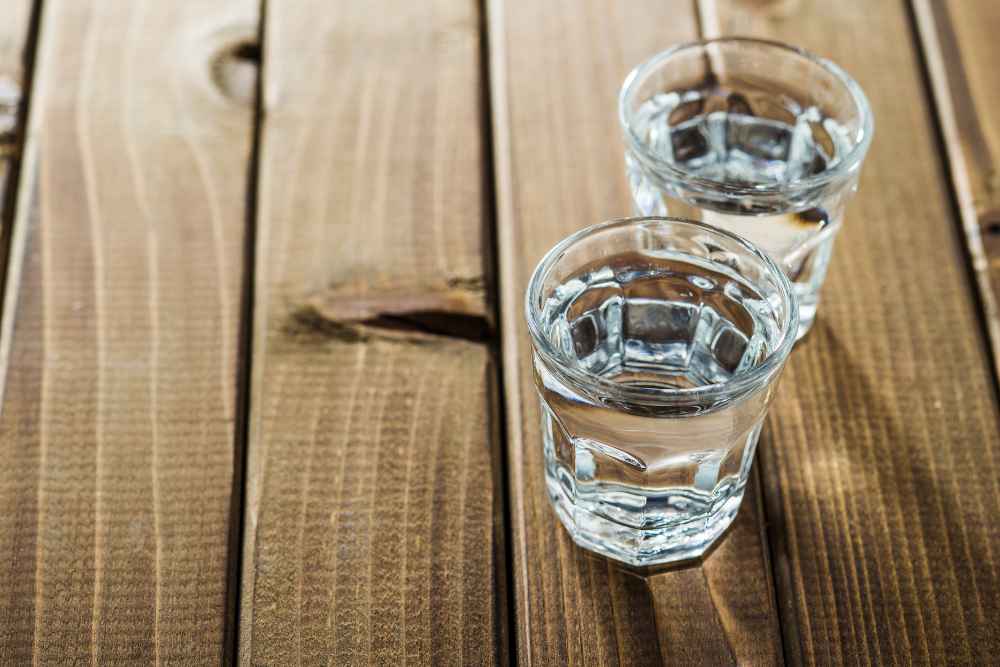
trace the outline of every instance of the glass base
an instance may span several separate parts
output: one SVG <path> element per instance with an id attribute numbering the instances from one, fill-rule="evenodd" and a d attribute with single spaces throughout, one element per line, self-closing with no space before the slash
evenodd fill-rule
<path id="1" fill-rule="evenodd" d="M 743 488 L 733 489 L 725 500 L 712 512 L 680 523 L 652 528 L 638 528 L 622 524 L 592 512 L 572 502 L 564 488 L 546 467 L 546 483 L 550 500 L 559 519 L 577 545 L 612 559 L 637 567 L 684 561 L 701 557 L 726 530 L 737 515 L 744 492 Z"/>

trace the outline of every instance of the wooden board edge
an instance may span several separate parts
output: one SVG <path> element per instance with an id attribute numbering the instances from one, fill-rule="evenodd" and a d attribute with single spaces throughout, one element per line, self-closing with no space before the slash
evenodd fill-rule
<path id="1" fill-rule="evenodd" d="M 947 158 L 946 170 L 949 174 L 974 279 L 991 352 L 994 379 L 1000 381 L 1000 306 L 990 280 L 989 261 L 985 251 L 972 189 L 970 173 L 962 148 L 961 134 L 954 105 L 963 103 L 955 99 L 953 86 L 958 76 L 964 82 L 962 71 L 950 71 L 942 54 L 941 23 L 948 21 L 946 8 L 933 0 L 909 0 L 917 30 L 916 41 L 921 53 L 934 105 L 933 114 L 943 138 L 943 145 Z"/>
<path id="2" fill-rule="evenodd" d="M 519 351 L 515 341 L 501 332 L 516 331 L 520 300 L 514 281 L 501 279 L 516 274 L 515 258 L 509 256 L 506 249 L 514 246 L 514 210 L 512 152 L 506 62 L 506 33 L 504 25 L 505 0 L 484 0 L 486 10 L 485 27 L 488 50 L 488 86 L 489 90 L 495 203 L 496 253 L 498 326 L 502 359 L 506 360 L 500 369 L 504 387 L 521 387 L 520 368 L 514 361 Z M 520 402 L 507 400 L 504 406 L 505 410 L 508 487 L 503 491 L 508 499 L 510 532 L 507 537 L 512 558 L 507 567 L 511 573 L 513 608 L 510 612 L 513 621 L 509 630 L 517 650 L 516 661 L 529 660 L 531 655 L 531 635 L 519 626 L 530 618 L 525 542 L 527 530 L 524 520 L 523 496 L 509 492 L 523 485 L 523 441 L 521 437 L 522 412 Z"/>
<path id="3" fill-rule="evenodd" d="M 42 0 L 33 0 L 25 42 L 25 68 L 18 124 L 20 135 L 19 149 L 9 156 L 6 177 L 8 187 L 14 186 L 5 202 L 0 202 L 0 209 L 10 219 L 0 220 L 0 241 L 7 237 L 7 244 L 0 244 L 0 252 L 6 252 L 6 256 L 0 258 L 0 284 L 3 288 L 0 297 L 0 409 L 2 409 L 16 316 L 17 303 L 29 233 L 31 200 L 36 193 L 39 166 L 37 156 L 37 114 L 31 111 L 31 99 L 40 97 L 41 84 L 35 81 L 34 70 L 43 56 L 42 49 L 49 40 L 42 39 Z"/>

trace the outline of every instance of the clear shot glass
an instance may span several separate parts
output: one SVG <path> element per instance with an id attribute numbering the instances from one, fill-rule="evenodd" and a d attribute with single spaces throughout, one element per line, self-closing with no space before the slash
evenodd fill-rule
<path id="1" fill-rule="evenodd" d="M 652 217 L 614 220 L 579 231 L 556 245 L 536 268 L 526 292 L 526 317 L 533 345 L 535 380 L 541 403 L 546 486 L 556 513 L 575 541 L 583 547 L 633 565 L 649 565 L 699 557 L 722 534 L 738 513 L 763 421 L 798 327 L 798 310 L 788 278 L 771 259 L 747 241 L 727 231 L 691 220 Z"/>
<path id="2" fill-rule="evenodd" d="M 861 87 L 836 64 L 782 43 L 744 38 L 725 38 L 681 45 L 658 54 L 632 71 L 624 82 L 619 99 L 619 115 L 625 139 L 627 175 L 638 215 L 670 215 L 700 220 L 741 235 L 769 253 L 790 277 L 800 307 L 800 338 L 813 324 L 834 241 L 842 223 L 846 203 L 856 190 L 858 176 L 873 134 L 873 116 Z"/>

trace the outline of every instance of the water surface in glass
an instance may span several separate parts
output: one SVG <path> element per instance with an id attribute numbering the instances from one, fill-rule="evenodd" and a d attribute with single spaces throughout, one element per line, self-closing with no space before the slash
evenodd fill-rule
<path id="1" fill-rule="evenodd" d="M 842 222 L 846 201 L 856 188 L 857 176 L 872 133 L 871 115 L 861 89 L 836 65 L 789 47 L 771 42 L 733 38 L 680 46 L 654 58 L 631 73 L 622 90 L 620 112 L 627 143 L 626 164 L 635 207 L 641 215 L 676 215 L 701 220 L 742 235 L 770 253 L 792 279 L 801 307 L 801 335 L 812 325 L 835 234 Z"/>

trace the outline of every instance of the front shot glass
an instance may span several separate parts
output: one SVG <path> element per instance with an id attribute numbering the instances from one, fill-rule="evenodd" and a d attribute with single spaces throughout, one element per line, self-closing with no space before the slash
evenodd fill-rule
<path id="1" fill-rule="evenodd" d="M 614 220 L 579 231 L 556 245 L 536 268 L 526 293 L 526 317 L 532 341 L 535 379 L 540 398 L 547 492 L 559 518 L 578 545 L 631 565 L 641 566 L 697 558 L 723 533 L 739 511 L 762 423 L 798 327 L 798 310 L 788 278 L 773 261 L 747 241 L 724 230 L 691 220 L 650 217 Z"/>
<path id="2" fill-rule="evenodd" d="M 808 331 L 814 320 L 836 233 L 841 227 L 846 203 L 856 189 L 858 176 L 873 134 L 873 120 L 869 105 L 859 85 L 837 65 L 799 49 L 775 42 L 744 38 L 725 38 L 681 45 L 659 54 L 629 73 L 619 96 L 619 115 L 626 146 L 626 166 L 635 208 L 639 215 L 670 215 L 700 220 L 743 236 L 771 255 L 791 279 L 800 307 L 800 337 Z"/>

